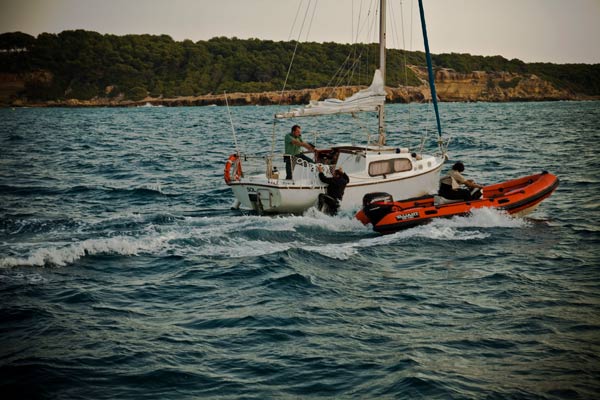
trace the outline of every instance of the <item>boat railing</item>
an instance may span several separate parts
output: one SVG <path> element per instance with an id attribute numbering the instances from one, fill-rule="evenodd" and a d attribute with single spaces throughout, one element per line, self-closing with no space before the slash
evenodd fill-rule
<path id="1" fill-rule="evenodd" d="M 300 158 L 295 158 L 295 164 L 293 170 L 293 181 L 296 183 L 300 183 L 304 185 L 317 186 L 322 186 L 323 184 L 320 180 L 318 176 L 319 173 L 318 168 L 319 165 L 324 167 L 324 171 L 327 175 L 327 170 L 329 166 L 318 163 L 312 163 Z"/>
<path id="2" fill-rule="evenodd" d="M 243 179 L 247 181 L 263 181 L 264 183 L 265 178 L 270 181 L 276 181 L 282 177 L 285 178 L 285 166 L 283 159 L 283 155 L 257 155 L 241 154 L 242 167 L 243 171 Z"/>
<path id="3" fill-rule="evenodd" d="M 286 180 L 286 168 L 284 160 L 284 154 L 262 155 L 252 155 L 242 154 L 241 156 L 243 175 L 243 179 L 248 182 L 264 182 L 265 178 L 269 183 L 278 184 L 298 184 L 314 186 L 322 186 L 318 174 L 318 165 L 323 166 L 325 175 L 331 175 L 331 169 L 329 165 L 318 163 L 311 163 L 299 158 L 294 157 L 293 176 L 293 180 Z"/>

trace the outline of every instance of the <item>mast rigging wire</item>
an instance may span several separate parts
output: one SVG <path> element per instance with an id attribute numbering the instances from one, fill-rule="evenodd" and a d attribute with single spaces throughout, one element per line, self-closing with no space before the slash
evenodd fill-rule
<path id="1" fill-rule="evenodd" d="M 294 48 L 280 95 L 278 105 L 282 105 L 284 94 L 290 74 L 291 70 L 297 51 L 300 42 L 300 38 L 302 34 L 308 13 L 311 4 L 311 0 L 309 0 L 306 9 Z M 302 7 L 303 1 L 300 1 L 298 7 L 288 38 L 288 41 L 290 41 L 299 15 Z M 273 155 L 275 150 L 276 118 L 274 118 L 273 121 L 272 137 L 271 152 L 271 158 Z M 312 26 L 312 18 L 310 24 Z M 316 10 L 316 3 L 314 8 Z M 313 11 L 313 18 L 314 16 L 314 9 Z M 307 36 L 308 38 L 308 31 Z"/>
<path id="2" fill-rule="evenodd" d="M 298 38 L 296 41 L 294 49 L 286 75 L 286 76 L 280 97 L 279 104 L 280 106 L 283 100 L 283 95 L 285 91 L 293 63 L 300 42 L 300 38 L 302 34 L 308 13 L 310 9 L 311 1 L 313 0 L 309 0 L 308 5 L 304 14 L 303 20 L 299 31 Z M 299 12 L 301 8 L 299 6 L 295 20 L 296 21 Z M 301 1 L 300 5 L 303 3 Z M 313 14 L 314 16 L 314 11 Z M 293 26 L 292 29 L 293 31 Z M 308 32 L 307 35 L 308 37 Z"/>
<path id="3" fill-rule="evenodd" d="M 227 93 L 228 92 L 224 91 L 224 95 L 226 103 L 226 107 L 228 112 L 229 119 L 232 130 L 236 152 L 236 153 L 239 157 L 240 153 L 238 145 L 237 137 L 232 118 L 228 101 Z"/>

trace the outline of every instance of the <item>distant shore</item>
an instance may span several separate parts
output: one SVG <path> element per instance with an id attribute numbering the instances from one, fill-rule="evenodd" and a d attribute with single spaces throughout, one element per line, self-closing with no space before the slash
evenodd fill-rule
<path id="1" fill-rule="evenodd" d="M 181 106 L 264 105 L 298 105 L 327 98 L 345 98 L 365 87 L 355 86 L 344 86 L 333 89 L 329 88 L 320 88 L 284 91 L 276 91 L 249 93 L 240 92 L 168 98 L 147 97 L 139 100 L 128 100 L 120 96 L 112 98 L 96 98 L 88 100 L 72 99 L 53 101 L 32 101 L 18 96 L 18 85 L 11 81 L 13 92 L 1 99 L 0 105 L 4 107 L 137 107 L 147 105 L 172 107 Z M 442 69 L 436 72 L 436 87 L 439 100 L 443 102 L 497 102 L 530 101 L 589 100 L 599 100 L 600 96 L 586 96 L 557 88 L 551 83 L 536 76 L 503 72 L 487 72 L 477 71 L 467 74 Z M 423 85 L 415 86 L 386 87 L 387 103 L 422 103 L 431 101 L 429 86 L 423 71 L 418 71 Z"/>

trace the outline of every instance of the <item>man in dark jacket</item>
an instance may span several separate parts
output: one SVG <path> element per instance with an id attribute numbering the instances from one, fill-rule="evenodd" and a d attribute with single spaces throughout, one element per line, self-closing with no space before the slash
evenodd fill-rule
<path id="1" fill-rule="evenodd" d="M 323 173 L 323 169 L 321 165 L 318 165 L 319 179 L 323 182 L 328 184 L 327 189 L 327 194 L 320 193 L 318 201 L 319 201 L 318 207 L 321 211 L 330 215 L 336 215 L 340 205 L 346 186 L 349 182 L 349 177 L 343 171 L 341 167 L 335 170 L 332 177 L 326 177 Z"/>

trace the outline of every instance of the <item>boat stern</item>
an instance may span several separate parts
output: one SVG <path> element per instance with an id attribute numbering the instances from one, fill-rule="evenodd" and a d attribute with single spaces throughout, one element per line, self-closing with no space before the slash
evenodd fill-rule
<path id="1" fill-rule="evenodd" d="M 276 187 L 272 187 L 239 183 L 229 185 L 241 207 L 253 210 L 259 213 L 272 213 L 277 212 L 282 203 L 281 194 L 280 190 Z"/>

